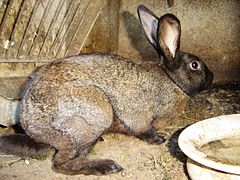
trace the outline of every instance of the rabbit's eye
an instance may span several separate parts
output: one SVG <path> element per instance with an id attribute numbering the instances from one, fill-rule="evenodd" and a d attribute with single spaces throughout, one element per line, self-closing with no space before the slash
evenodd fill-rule
<path id="1" fill-rule="evenodd" d="M 190 67 L 192 70 L 196 70 L 200 69 L 200 65 L 198 61 L 193 61 L 190 63 Z"/>

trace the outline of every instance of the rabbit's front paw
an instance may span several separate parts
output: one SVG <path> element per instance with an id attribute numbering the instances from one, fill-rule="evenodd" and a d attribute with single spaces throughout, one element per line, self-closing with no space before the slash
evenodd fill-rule
<path id="1" fill-rule="evenodd" d="M 147 143 L 152 144 L 160 144 L 164 143 L 166 139 L 165 138 L 162 134 L 160 134 L 156 131 L 157 130 L 153 128 L 144 133 L 137 136 L 140 139 L 147 142 Z"/>

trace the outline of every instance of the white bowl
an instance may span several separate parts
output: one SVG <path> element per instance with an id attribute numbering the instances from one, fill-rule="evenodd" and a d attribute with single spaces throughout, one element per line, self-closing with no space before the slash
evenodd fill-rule
<path id="1" fill-rule="evenodd" d="M 193 159 L 188 158 L 187 161 L 187 170 L 189 175 L 192 180 L 240 180 L 240 176 L 238 175 L 227 173 L 215 170 L 206 166 L 200 164 L 195 161 L 191 160 Z"/>
<path id="2" fill-rule="evenodd" d="M 240 164 L 229 163 L 210 157 L 202 150 L 202 146 L 210 142 L 223 139 L 235 137 L 240 137 L 240 114 L 229 115 L 221 116 L 204 120 L 196 123 L 186 128 L 180 135 L 178 141 L 180 149 L 192 160 L 194 160 L 187 164 L 188 167 L 195 167 L 199 162 L 200 166 L 197 167 L 202 168 L 202 165 L 208 167 L 216 170 L 220 171 L 227 173 L 234 174 L 233 176 L 240 176 Z M 193 179 L 195 178 L 191 176 L 192 172 L 189 172 L 190 177 Z M 193 170 L 197 168 L 189 168 Z M 190 163 L 196 161 L 197 163 Z"/>

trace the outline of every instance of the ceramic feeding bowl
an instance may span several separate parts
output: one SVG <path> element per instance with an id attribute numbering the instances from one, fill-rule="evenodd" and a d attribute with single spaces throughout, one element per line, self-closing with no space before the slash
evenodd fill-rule
<path id="1" fill-rule="evenodd" d="M 187 168 L 189 175 L 191 179 L 211 179 L 240 180 L 240 114 L 229 115 L 221 116 L 204 120 L 196 123 L 188 127 L 180 134 L 178 142 L 181 149 L 189 158 L 187 162 Z"/>

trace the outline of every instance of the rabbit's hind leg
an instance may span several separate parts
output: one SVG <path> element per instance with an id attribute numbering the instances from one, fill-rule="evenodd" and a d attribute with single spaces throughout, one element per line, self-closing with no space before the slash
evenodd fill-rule
<path id="1" fill-rule="evenodd" d="M 117 164 L 117 163 L 112 160 L 108 159 L 94 159 L 90 160 L 86 158 L 86 155 L 88 151 L 91 146 L 87 147 L 84 147 L 87 149 L 81 149 L 77 157 L 63 161 L 62 161 L 66 155 L 68 155 L 65 151 L 61 150 L 56 154 L 53 160 L 52 168 L 55 172 L 62 173 L 70 175 L 84 174 L 87 175 L 103 175 L 115 173 L 123 170 L 123 168 Z"/>
<path id="2" fill-rule="evenodd" d="M 90 160 L 86 157 L 89 150 L 97 141 L 97 139 L 92 139 L 87 137 L 87 134 L 85 137 L 86 139 L 82 142 L 78 142 L 78 140 L 65 134 L 61 137 L 59 136 L 61 143 L 58 144 L 57 150 L 52 162 L 52 168 L 55 172 L 67 174 L 72 175 L 80 174 L 91 175 L 101 175 L 115 173 L 121 171 L 123 168 L 116 163 L 112 160 L 108 159 L 98 159 Z M 89 134 L 91 133 L 90 131 Z"/>
<path id="3" fill-rule="evenodd" d="M 108 174 L 114 173 L 122 170 L 122 168 L 112 160 L 105 159 L 101 160 L 90 160 L 86 158 L 88 150 L 91 148 L 102 134 L 105 131 L 111 126 L 113 117 L 112 107 L 107 96 L 100 90 L 96 88 L 84 87 L 72 89 L 69 94 L 62 98 L 58 105 L 58 110 L 54 119 L 51 125 L 56 131 L 60 131 L 63 139 L 69 138 L 68 142 L 63 142 L 56 144 L 57 153 L 55 155 L 53 159 L 53 170 L 57 172 L 68 174 L 93 174 L 97 175 Z M 61 142 L 61 137 L 59 139 Z"/>

